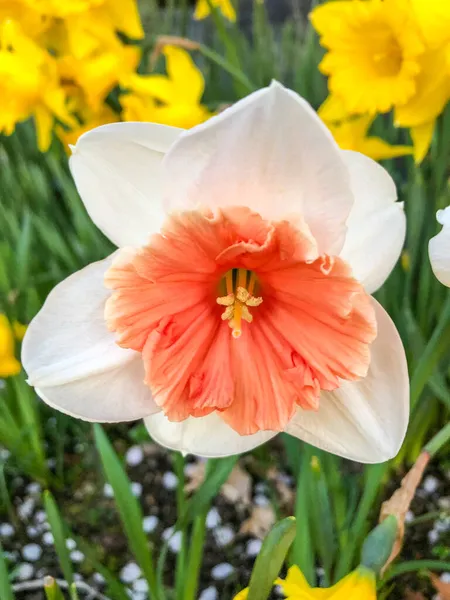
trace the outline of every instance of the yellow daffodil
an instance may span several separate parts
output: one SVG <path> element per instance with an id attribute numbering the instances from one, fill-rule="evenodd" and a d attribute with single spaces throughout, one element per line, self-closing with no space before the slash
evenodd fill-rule
<path id="1" fill-rule="evenodd" d="M 448 2 L 441 0 L 411 0 L 411 6 L 415 14 L 419 26 L 425 38 L 427 43 L 432 49 L 446 44 L 450 41 L 450 6 Z"/>
<path id="2" fill-rule="evenodd" d="M 15 375 L 19 373 L 21 369 L 21 364 L 15 357 L 14 353 L 15 345 L 15 338 L 20 341 L 23 337 L 27 327 L 17 322 L 11 326 L 7 318 L 4 314 L 0 314 L 0 378 L 3 378 Z"/>
<path id="3" fill-rule="evenodd" d="M 231 0 L 211 0 L 211 5 L 219 8 L 223 15 L 232 22 L 236 21 L 236 12 L 233 5 Z M 200 20 L 206 18 L 211 13 L 210 6 L 207 0 L 197 0 L 196 9 L 195 8 L 194 19 Z"/>
<path id="4" fill-rule="evenodd" d="M 279 579 L 275 582 L 280 585 L 284 594 L 288 600 L 376 600 L 376 582 L 374 573 L 368 569 L 361 566 L 330 588 L 311 588 L 300 570 L 296 565 L 289 569 L 288 574 L 285 580 Z"/>
<path id="5" fill-rule="evenodd" d="M 174 46 L 166 46 L 163 51 L 166 61 L 167 75 L 153 75 L 143 76 L 135 74 L 130 76 L 125 82 L 130 93 L 121 97 L 121 102 L 123 109 L 123 119 L 127 121 L 135 120 L 148 121 L 185 128 L 189 128 L 203 122 L 211 116 L 208 110 L 201 102 L 204 89 L 204 80 L 201 72 L 196 66 L 189 53 L 182 49 Z"/>
<path id="6" fill-rule="evenodd" d="M 36 123 L 38 146 L 43 152 L 49 147 L 51 140 L 51 134 L 55 118 L 68 124 L 73 123 L 65 105 L 65 94 L 60 84 L 55 60 L 24 34 L 18 24 L 8 19 L 0 25 L 0 93 L 2 100 L 2 109 L 0 113 L 0 131 L 8 135 L 14 131 L 16 123 L 33 116 Z"/>
<path id="7" fill-rule="evenodd" d="M 328 51 L 320 65 L 321 72 L 329 76 L 329 88 L 331 93 L 340 97 L 344 103 L 348 113 L 358 114 L 386 112 L 395 106 L 404 104 L 413 97 L 416 91 L 416 78 L 420 71 L 420 59 L 425 50 L 424 44 L 410 7 L 409 0 L 339 0 L 321 5 L 311 12 L 311 21 L 321 38 L 321 43 Z"/>
<path id="8" fill-rule="evenodd" d="M 56 130 L 57 135 L 63 144 L 66 151 L 70 153 L 70 145 L 75 145 L 79 137 L 84 133 L 94 128 L 108 123 L 112 123 L 118 120 L 118 116 L 116 114 L 106 103 L 100 106 L 99 111 L 93 111 L 85 106 L 78 110 L 77 113 L 81 121 L 79 125 L 69 130 L 59 127 Z"/>
<path id="9" fill-rule="evenodd" d="M 380 160 L 412 154 L 414 149 L 410 146 L 402 145 L 391 145 L 379 137 L 369 136 L 368 132 L 376 116 L 366 115 L 349 116 L 345 114 L 343 105 L 337 97 L 329 96 L 319 109 L 318 114 L 326 124 L 330 130 L 339 146 L 343 149 L 356 151 L 366 155 L 375 160 Z"/>

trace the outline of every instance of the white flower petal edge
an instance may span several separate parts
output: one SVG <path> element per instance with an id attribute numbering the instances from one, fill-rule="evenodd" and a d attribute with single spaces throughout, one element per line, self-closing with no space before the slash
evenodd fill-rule
<path id="1" fill-rule="evenodd" d="M 363 284 L 368 293 L 373 293 L 385 282 L 399 258 L 404 243 L 406 232 L 406 219 L 403 208 L 403 203 L 397 202 L 397 193 L 394 181 L 386 170 L 371 159 L 357 152 L 343 151 L 342 154 L 350 174 L 350 181 L 355 201 L 347 223 L 348 228 L 345 243 L 340 256 L 352 266 L 354 276 Z"/>
<path id="2" fill-rule="evenodd" d="M 159 230 L 165 218 L 165 214 L 162 205 L 162 172 L 161 163 L 165 153 L 184 130 L 159 124 L 126 122 L 103 125 L 84 134 L 79 138 L 69 162 L 71 171 L 80 195 L 92 220 L 107 237 L 117 246 L 144 245 L 151 234 Z"/>
<path id="3" fill-rule="evenodd" d="M 103 286 L 103 276 L 113 259 L 109 258 L 92 264 L 72 275 L 55 287 L 49 295 L 41 310 L 28 327 L 22 346 L 22 363 L 28 375 L 28 382 L 34 387 L 41 398 L 51 406 L 69 415 L 89 421 L 114 422 L 133 420 L 147 416 L 159 410 L 154 402 L 149 388 L 144 385 L 144 368 L 140 354 L 120 348 L 115 342 L 113 333 L 108 332 L 103 314 L 105 302 L 111 292 Z"/>
<path id="4" fill-rule="evenodd" d="M 429 257 L 433 271 L 437 279 L 445 286 L 450 287 L 450 206 L 443 210 L 439 210 L 436 216 L 437 220 L 443 227 L 439 233 L 429 241 Z"/>
<path id="5" fill-rule="evenodd" d="M 171 449 L 180 451 L 185 454 L 193 454 L 204 457 L 212 458 L 229 456 L 249 451 L 275 436 L 278 432 L 263 431 L 247 436 L 241 436 L 230 427 L 215 413 L 199 418 L 190 417 L 182 422 L 171 422 L 160 412 L 145 419 L 145 424 L 152 438 L 161 445 Z"/>
<path id="6" fill-rule="evenodd" d="M 393 457 L 398 453 L 406 432 L 409 416 L 409 380 L 405 354 L 401 340 L 393 322 L 381 306 L 373 300 L 376 312 L 378 327 L 378 335 L 371 347 L 372 358 L 368 374 L 364 379 L 356 382 L 343 382 L 341 387 L 333 392 L 322 393 L 319 410 L 315 412 L 298 409 L 297 413 L 286 429 L 288 433 L 324 450 L 355 461 L 366 463 L 376 463 L 385 461 Z"/>
<path id="7" fill-rule="evenodd" d="M 320 253 L 338 254 L 343 246 L 348 215 L 353 204 L 353 196 L 342 154 L 329 131 L 306 100 L 274 81 L 270 87 L 258 90 L 206 122 L 182 134 L 163 160 L 165 190 L 164 197 L 167 211 L 205 206 L 212 208 L 238 204 L 247 206 L 267 219 L 279 220 L 300 214 L 309 226 L 318 243 Z"/>

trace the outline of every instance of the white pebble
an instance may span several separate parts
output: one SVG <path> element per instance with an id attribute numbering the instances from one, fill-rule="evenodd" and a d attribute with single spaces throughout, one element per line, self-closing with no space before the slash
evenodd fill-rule
<path id="1" fill-rule="evenodd" d="M 53 534 L 49 531 L 47 531 L 43 534 L 42 539 L 43 543 L 47 545 L 53 545 L 54 543 L 54 539 Z"/>
<path id="2" fill-rule="evenodd" d="M 33 538 L 37 536 L 39 532 L 38 531 L 36 528 L 37 527 L 29 526 L 27 528 L 27 535 L 31 538 Z"/>
<path id="3" fill-rule="evenodd" d="M 142 485 L 138 482 L 132 482 L 131 484 L 131 488 L 132 494 L 136 497 L 140 497 L 142 494 Z"/>
<path id="4" fill-rule="evenodd" d="M 442 533 L 446 533 L 450 528 L 450 517 L 448 517 L 437 520 L 434 525 L 434 529 L 439 532 Z"/>
<path id="5" fill-rule="evenodd" d="M 144 455 L 142 448 L 139 446 L 132 446 L 127 450 L 125 457 L 126 463 L 130 466 L 137 466 L 143 461 Z"/>
<path id="6" fill-rule="evenodd" d="M 206 521 L 206 525 L 208 529 L 212 529 L 216 527 L 220 524 L 221 520 L 221 518 L 217 508 L 213 507 L 214 508 L 211 508 L 207 514 Z"/>
<path id="7" fill-rule="evenodd" d="M 235 569 L 231 564 L 227 563 L 220 563 L 214 567 L 211 571 L 211 575 L 214 579 L 219 580 L 223 580 L 229 577 L 233 573 Z"/>
<path id="8" fill-rule="evenodd" d="M 132 592 L 130 596 L 131 598 L 131 600 L 147 600 L 148 596 L 146 593 L 136 592 Z"/>
<path id="9" fill-rule="evenodd" d="M 139 579 L 133 582 L 133 590 L 136 592 L 140 593 L 144 593 L 148 592 L 149 587 L 147 581 L 144 579 Z"/>
<path id="10" fill-rule="evenodd" d="M 223 547 L 229 544 L 235 538 L 235 533 L 232 527 L 228 525 L 224 525 L 226 526 L 219 527 L 213 531 L 213 533 L 216 543 L 219 547 Z"/>
<path id="11" fill-rule="evenodd" d="M 443 583 L 450 584 L 450 572 L 446 572 L 442 573 L 440 578 Z"/>
<path id="12" fill-rule="evenodd" d="M 68 538 L 67 540 L 66 538 L 66 548 L 70 551 L 75 549 L 76 547 L 76 542 L 72 538 Z"/>
<path id="13" fill-rule="evenodd" d="M 7 461 L 10 456 L 10 452 L 5 448 L 0 448 L 0 460 L 5 461 Z M 3 381 L 2 379 L 1 381 Z"/>
<path id="14" fill-rule="evenodd" d="M 267 506 L 270 504 L 270 500 L 265 496 L 261 494 L 259 494 L 255 496 L 253 501 L 256 506 L 258 506 L 262 507 Z"/>
<path id="15" fill-rule="evenodd" d="M 430 475 L 425 478 L 422 488 L 429 494 L 433 494 L 437 489 L 439 485 L 439 480 L 435 477 Z"/>
<path id="16" fill-rule="evenodd" d="M 31 579 L 34 573 L 34 566 L 28 563 L 23 563 L 18 566 L 18 567 L 16 571 L 16 576 L 19 580 L 23 581 Z"/>
<path id="17" fill-rule="evenodd" d="M 33 512 L 35 505 L 35 501 L 33 498 L 29 497 L 18 507 L 17 511 L 19 516 L 21 520 L 26 520 L 30 517 Z"/>
<path id="18" fill-rule="evenodd" d="M 11 537 L 14 533 L 15 531 L 13 526 L 9 523 L 3 523 L 1 524 L 0 525 L 0 537 L 2 538 Z"/>
<path id="19" fill-rule="evenodd" d="M 408 510 L 405 516 L 405 523 L 410 523 L 414 520 L 415 516 L 413 512 L 410 510 Z"/>
<path id="20" fill-rule="evenodd" d="M 25 560 L 33 562 L 38 561 L 42 554 L 42 548 L 38 544 L 32 543 L 25 545 L 22 549 L 22 554 Z"/>
<path id="21" fill-rule="evenodd" d="M 73 575 L 75 581 L 79 581 L 83 580 L 83 577 L 78 573 L 74 573 L 74 577 Z"/>
<path id="22" fill-rule="evenodd" d="M 41 492 L 41 488 L 40 484 L 36 482 L 33 482 L 29 484 L 28 485 L 26 488 L 27 493 L 32 494 L 38 494 Z"/>
<path id="23" fill-rule="evenodd" d="M 198 600 L 217 600 L 218 596 L 218 593 L 216 588 L 212 586 L 211 586 L 202 591 L 200 595 Z"/>
<path id="24" fill-rule="evenodd" d="M 265 494 L 265 493 L 267 489 L 266 484 L 262 482 L 260 482 L 256 484 L 254 489 L 256 494 Z"/>
<path id="25" fill-rule="evenodd" d="M 131 583 L 140 577 L 141 573 L 140 567 L 134 562 L 130 562 L 125 565 L 122 569 L 120 573 L 120 579 L 125 583 Z"/>
<path id="26" fill-rule="evenodd" d="M 163 531 L 162 536 L 163 540 L 167 541 L 172 535 L 174 530 L 174 528 L 173 526 L 168 528 Z"/>
<path id="27" fill-rule="evenodd" d="M 93 579 L 95 583 L 100 584 L 104 584 L 105 582 L 105 578 L 100 573 L 96 572 L 93 575 Z"/>
<path id="28" fill-rule="evenodd" d="M 38 523 L 43 523 L 47 521 L 47 515 L 45 511 L 41 510 L 39 511 L 37 511 L 34 517 L 34 520 Z"/>
<path id="29" fill-rule="evenodd" d="M 248 541 L 246 548 L 246 552 L 249 557 L 254 557 L 258 555 L 261 549 L 262 543 L 262 541 L 258 539 L 252 539 Z"/>
<path id="30" fill-rule="evenodd" d="M 428 539 L 430 543 L 430 544 L 434 544 L 438 542 L 440 535 L 439 537 L 439 532 L 434 529 L 432 529 L 432 530 L 428 532 Z"/>
<path id="31" fill-rule="evenodd" d="M 112 487 L 109 483 L 105 483 L 103 489 L 103 495 L 108 498 L 113 498 L 114 496 L 114 492 Z"/>
<path id="32" fill-rule="evenodd" d="M 157 526 L 159 521 L 158 517 L 157 517 L 153 515 L 149 515 L 151 516 L 146 516 L 143 520 L 143 529 L 145 533 L 149 533 L 153 532 L 156 528 Z"/>
<path id="33" fill-rule="evenodd" d="M 169 471 L 164 473 L 162 479 L 162 484 L 164 488 L 168 490 L 175 490 L 178 484 L 178 479 L 176 475 L 174 473 Z"/>
<path id="34" fill-rule="evenodd" d="M 177 553 L 179 552 L 181 548 L 182 538 L 182 532 L 180 531 L 176 531 L 170 538 L 168 542 L 169 547 L 170 549 L 173 553 Z"/>
<path id="35" fill-rule="evenodd" d="M 73 550 L 70 554 L 70 557 L 72 561 L 76 563 L 80 563 L 83 562 L 84 558 L 85 558 L 83 553 L 81 551 L 77 550 Z"/>

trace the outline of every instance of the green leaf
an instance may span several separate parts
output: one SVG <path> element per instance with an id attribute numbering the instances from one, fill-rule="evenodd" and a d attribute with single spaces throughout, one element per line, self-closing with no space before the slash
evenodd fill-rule
<path id="1" fill-rule="evenodd" d="M 8 571 L 6 563 L 3 552 L 3 548 L 0 542 L 0 598 L 3 600 L 14 600 L 15 598 L 9 579 Z"/>
<path id="2" fill-rule="evenodd" d="M 130 482 L 120 461 L 101 426 L 96 424 L 94 430 L 96 446 L 100 455 L 106 477 L 113 489 L 116 503 L 129 543 L 130 547 L 146 578 L 153 596 L 157 598 L 156 578 L 151 551 L 142 525 L 143 517 L 140 505 L 131 490 Z"/>
<path id="3" fill-rule="evenodd" d="M 361 564 L 378 574 L 387 562 L 391 554 L 396 539 L 398 527 L 397 518 L 393 515 L 389 515 L 386 519 L 371 531 L 363 544 L 361 556 Z"/>
<path id="4" fill-rule="evenodd" d="M 278 576 L 287 554 L 296 534 L 296 523 L 294 517 L 289 517 L 276 524 L 266 537 L 259 553 L 252 573 L 247 600 L 266 600 L 271 592 L 274 582 Z"/>
<path id="5" fill-rule="evenodd" d="M 66 546 L 66 538 L 64 525 L 55 501 L 51 493 L 47 489 L 44 493 L 44 505 L 53 536 L 56 551 L 61 569 L 68 584 L 71 585 L 74 581 L 72 565 L 67 547 Z"/>
<path id="6" fill-rule="evenodd" d="M 53 577 L 47 576 L 44 580 L 44 589 L 47 600 L 65 600 L 62 592 L 59 586 L 56 581 Z"/>

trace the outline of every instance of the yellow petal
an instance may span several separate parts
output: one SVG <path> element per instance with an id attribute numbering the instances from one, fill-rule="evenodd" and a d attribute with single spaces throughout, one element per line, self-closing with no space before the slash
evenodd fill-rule
<path id="1" fill-rule="evenodd" d="M 163 52 L 166 58 L 166 67 L 168 75 L 174 85 L 175 101 L 196 104 L 200 102 L 202 97 L 205 85 L 204 79 L 202 74 L 190 55 L 186 50 L 173 46 L 165 46 Z"/>
<path id="2" fill-rule="evenodd" d="M 414 151 L 413 146 L 401 145 L 391 145 L 380 138 L 376 137 L 370 137 L 363 139 L 358 150 L 358 151 L 362 153 L 376 161 L 408 155 L 412 155 Z"/>
<path id="3" fill-rule="evenodd" d="M 0 359 L 0 378 L 4 378 L 16 375 L 21 371 L 21 365 L 19 361 L 13 357 L 4 359 Z"/>
<path id="4" fill-rule="evenodd" d="M 341 98 L 330 94 L 322 104 L 318 110 L 318 114 L 323 121 L 332 123 L 342 121 L 348 116 L 346 111 L 345 106 Z"/>
<path id="5" fill-rule="evenodd" d="M 111 11 L 112 21 L 116 29 L 124 33 L 131 39 L 141 39 L 144 37 L 144 33 L 139 14 L 137 3 L 135 0 L 108 0 L 107 5 L 108 10 Z"/>
<path id="6" fill-rule="evenodd" d="M 412 7 L 415 13 L 417 21 L 427 41 L 430 46 L 438 46 L 450 40 L 450 4 L 445 0 L 411 0 Z"/>
<path id="7" fill-rule="evenodd" d="M 232 3 L 231 0 L 211 0 L 211 4 L 219 8 L 224 16 L 231 21 L 234 22 L 236 21 L 236 12 Z M 207 0 L 197 0 L 196 9 L 195 8 L 194 19 L 199 20 L 206 18 L 210 13 L 210 8 Z"/>
<path id="8" fill-rule="evenodd" d="M 176 101 L 176 98 L 173 83 L 166 75 L 151 75 L 143 76 L 135 74 L 129 77 L 123 82 L 125 86 L 137 94 L 151 97 L 165 103 L 170 103 Z"/>
<path id="9" fill-rule="evenodd" d="M 34 116 L 36 127 L 37 142 L 39 150 L 42 152 L 46 152 L 51 144 L 53 124 L 54 120 L 52 115 L 48 109 L 45 106 L 37 105 L 34 111 Z"/>
<path id="10" fill-rule="evenodd" d="M 376 600 L 376 582 L 374 573 L 368 569 L 361 567 L 352 572 L 330 589 L 327 599 L 332 600 Z"/>
<path id="11" fill-rule="evenodd" d="M 18 341 L 22 341 L 23 338 L 27 329 L 27 325 L 25 325 L 17 321 L 14 321 L 12 325 L 13 327 L 13 331 L 15 336 Z"/>
<path id="12" fill-rule="evenodd" d="M 241 591 L 235 596 L 233 600 L 246 600 L 248 595 L 248 588 L 245 588 L 245 589 Z"/>
<path id="13" fill-rule="evenodd" d="M 13 332 L 9 322 L 6 316 L 0 313 L 0 377 L 6 377 L 14 375 L 20 372 L 21 368 L 20 362 L 15 358 L 14 354 L 15 346 Z"/>
<path id="14" fill-rule="evenodd" d="M 427 123 L 413 127 L 410 130 L 411 137 L 413 141 L 414 151 L 414 159 L 417 164 L 421 163 L 425 157 L 431 144 L 435 125 L 435 120 L 434 120 Z"/>

